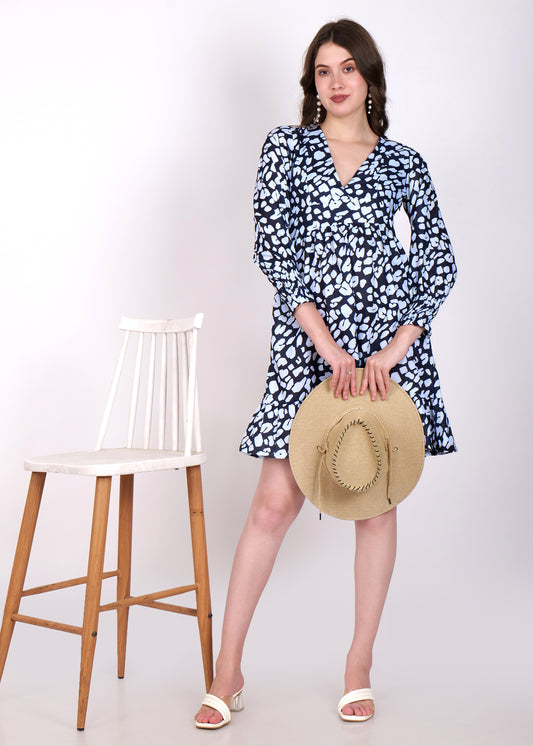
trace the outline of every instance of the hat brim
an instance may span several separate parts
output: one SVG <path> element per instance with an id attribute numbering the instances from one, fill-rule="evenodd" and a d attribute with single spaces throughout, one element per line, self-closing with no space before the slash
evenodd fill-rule
<path id="1" fill-rule="evenodd" d="M 425 441 L 421 419 L 417 409 L 411 398 L 401 386 L 392 380 L 385 402 L 379 398 L 372 402 L 368 389 L 363 395 L 349 396 L 348 400 L 335 396 L 329 378 L 320 384 L 309 394 L 300 407 L 293 422 L 289 442 L 289 457 L 292 470 L 298 485 L 307 499 L 322 511 L 336 517 L 348 520 L 359 520 L 373 517 L 388 511 L 405 499 L 418 482 L 424 465 Z M 389 463 L 389 473 L 381 478 L 371 487 L 363 492 L 354 492 L 342 487 L 326 474 L 322 463 L 322 454 L 318 449 L 326 432 L 337 419 L 354 408 L 371 413 L 380 420 L 386 432 Z M 360 389 L 363 370 L 356 369 L 357 383 Z"/>

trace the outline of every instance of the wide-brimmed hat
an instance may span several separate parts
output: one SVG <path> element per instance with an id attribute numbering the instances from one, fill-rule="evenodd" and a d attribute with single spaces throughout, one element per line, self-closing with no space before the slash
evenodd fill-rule
<path id="1" fill-rule="evenodd" d="M 338 518 L 359 520 L 382 514 L 400 503 L 414 488 L 422 472 L 425 452 L 424 433 L 419 413 L 411 398 L 401 386 L 392 381 L 385 402 L 379 397 L 373 402 L 368 391 L 363 395 L 349 396 L 348 400 L 335 396 L 329 378 L 320 384 L 309 394 L 300 407 L 293 422 L 289 444 L 289 455 L 292 471 L 302 492 L 319 510 Z M 361 385 L 363 369 L 356 369 L 358 389 Z"/>

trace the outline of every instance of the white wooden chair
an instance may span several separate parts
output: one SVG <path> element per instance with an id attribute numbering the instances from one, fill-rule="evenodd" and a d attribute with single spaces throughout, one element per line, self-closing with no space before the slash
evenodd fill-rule
<path id="1" fill-rule="evenodd" d="M 125 332 L 95 450 L 34 458 L 25 462 L 25 468 L 32 473 L 9 586 L 0 636 L 0 678 L 3 671 L 15 623 L 22 622 L 81 635 L 81 660 L 77 726 L 79 731 L 84 729 L 100 611 L 116 610 L 118 619 L 118 678 L 124 677 L 128 615 L 129 607 L 137 604 L 163 610 L 196 616 L 199 629 L 206 689 L 210 688 L 213 676 L 211 608 L 200 465 L 207 459 L 201 449 L 197 399 L 197 336 L 203 320 L 203 313 L 190 318 L 160 321 L 123 318 L 119 327 Z M 134 473 L 177 469 L 186 468 L 195 582 L 188 585 L 136 596 L 130 596 Z M 87 576 L 24 590 L 25 577 L 47 472 L 95 476 L 96 484 Z M 23 597 L 86 583 L 85 602 L 82 626 L 74 626 L 20 614 L 19 607 Z M 126 446 L 119 448 L 102 448 L 120 383 L 127 384 L 124 364 L 129 344 L 134 336 L 138 338 L 133 369 Z M 117 570 L 110 572 L 103 572 L 111 483 L 114 475 L 120 475 L 119 504 L 118 559 Z M 117 578 L 117 601 L 106 605 L 100 604 L 102 579 Z M 196 592 L 196 609 L 160 602 L 163 599 L 192 591 Z M 144 427 L 142 431 L 142 447 L 134 447 L 138 413 L 139 408 L 144 409 Z M 139 407 L 141 383 L 144 391 L 144 406 Z"/>

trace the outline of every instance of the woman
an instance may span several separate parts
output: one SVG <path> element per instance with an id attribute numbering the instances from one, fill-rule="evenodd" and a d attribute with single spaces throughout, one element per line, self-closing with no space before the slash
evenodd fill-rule
<path id="1" fill-rule="evenodd" d="M 304 93 L 301 126 L 276 128 L 268 136 L 261 155 L 254 202 L 256 227 L 255 261 L 275 286 L 271 356 L 265 395 L 244 436 L 240 450 L 263 459 L 259 483 L 237 549 L 231 576 L 215 678 L 196 720 L 197 727 L 219 727 L 230 721 L 230 710 L 240 709 L 242 687 L 241 656 L 249 624 L 286 532 L 305 500 L 293 477 L 287 457 L 289 432 L 297 409 L 309 392 L 330 374 L 335 395 L 348 399 L 369 390 L 372 399 L 387 397 L 391 376 L 411 395 L 423 422 L 427 454 L 449 453 L 456 449 L 442 400 L 430 342 L 430 323 L 454 283 L 456 269 L 451 248 L 425 162 L 416 151 L 384 137 L 388 126 L 383 63 L 371 37 L 360 25 L 345 19 L 322 27 L 308 49 L 301 83 Z M 345 667 L 345 695 L 338 708 L 342 719 L 367 720 L 374 712 L 370 678 L 373 647 L 394 564 L 396 547 L 396 508 L 374 518 L 355 522 L 355 628 Z M 411 223 L 411 247 L 407 255 L 394 234 L 393 215 L 403 205 Z M 355 367 L 364 367 L 361 389 L 357 391 Z"/>

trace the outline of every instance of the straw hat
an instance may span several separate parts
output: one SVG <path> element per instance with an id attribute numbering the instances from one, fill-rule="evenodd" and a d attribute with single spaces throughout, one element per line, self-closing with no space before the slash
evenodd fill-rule
<path id="1" fill-rule="evenodd" d="M 292 471 L 302 492 L 320 511 L 342 519 L 365 519 L 384 513 L 400 503 L 414 488 L 421 474 L 424 462 L 425 446 L 423 427 L 415 404 L 402 387 L 392 381 L 386 400 L 371 401 L 369 392 L 345 400 L 334 396 L 329 378 L 316 387 L 303 402 L 293 422 L 289 444 L 289 455 Z M 356 369 L 357 383 L 360 389 L 363 370 Z"/>

